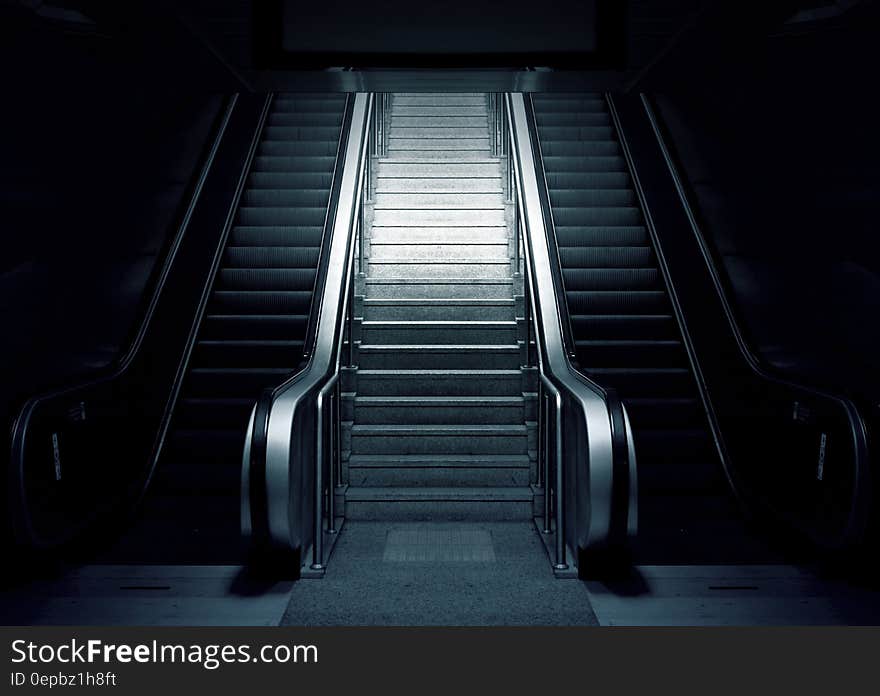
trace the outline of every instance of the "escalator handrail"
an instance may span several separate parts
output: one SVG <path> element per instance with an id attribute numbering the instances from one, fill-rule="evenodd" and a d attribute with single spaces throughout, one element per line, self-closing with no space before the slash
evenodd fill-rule
<path id="1" fill-rule="evenodd" d="M 746 340 L 724 287 L 722 276 L 708 242 L 695 214 L 688 194 L 666 141 L 651 102 L 645 94 L 640 94 L 641 101 L 686 217 L 708 271 L 737 347 L 749 369 L 759 378 L 786 388 L 812 394 L 836 403 L 847 416 L 855 446 L 854 450 L 857 480 L 869 481 L 869 453 L 867 429 L 858 407 L 853 400 L 846 396 L 828 391 L 820 387 L 791 379 L 777 374 L 760 359 Z M 847 536 L 858 538 L 866 522 L 870 485 L 859 485 L 850 511 Z M 718 427 L 710 408 L 710 418 L 714 429 Z M 729 465 L 724 454 L 725 470 Z"/>
<path id="2" fill-rule="evenodd" d="M 343 144 L 347 142 L 348 132 L 351 125 L 351 113 L 353 106 L 353 99 L 351 94 L 346 94 L 346 98 L 341 129 L 334 161 L 334 167 L 331 178 L 330 194 L 323 224 L 317 271 L 312 291 L 313 310 L 310 312 L 303 347 L 303 358 L 301 367 L 305 365 L 310 355 L 314 352 L 316 336 L 318 311 L 314 311 L 314 304 L 322 302 L 322 293 L 318 292 L 326 280 L 328 257 L 327 251 L 328 247 L 326 243 L 332 233 L 332 226 L 337 208 L 341 181 L 339 170 L 343 149 Z"/>
<path id="3" fill-rule="evenodd" d="M 303 367 L 275 389 L 266 391 L 252 412 L 243 454 L 242 471 L 241 523 L 243 533 L 256 547 L 286 549 L 296 545 L 296 530 L 292 528 L 289 512 L 292 489 L 291 474 L 294 454 L 291 450 L 298 410 L 338 373 L 340 336 L 343 330 L 355 244 L 353 238 L 360 200 L 357 196 L 363 185 L 363 162 L 367 154 L 368 128 L 373 102 L 372 94 L 357 93 L 351 101 L 350 119 L 344 131 L 338 164 L 339 180 L 335 195 L 325 271 L 320 292 L 313 300 L 313 312 L 317 312 L 314 348 Z"/>
<path id="4" fill-rule="evenodd" d="M 567 308 L 567 296 L 565 290 L 555 222 L 547 180 L 542 145 L 538 134 L 533 99 L 530 93 L 525 104 L 538 181 L 538 193 L 541 203 L 545 233 L 551 241 L 551 271 L 561 325 L 563 342 L 570 363 L 576 365 L 577 359 L 570 314 Z M 604 389 L 587 378 L 589 382 L 604 395 Z"/>
<path id="5" fill-rule="evenodd" d="M 582 546 L 603 549 L 626 544 L 626 539 L 636 533 L 637 508 L 635 455 L 625 407 L 612 391 L 611 396 L 618 409 L 614 414 L 609 408 L 609 392 L 581 373 L 573 364 L 564 344 L 564 306 L 560 300 L 560 286 L 553 279 L 553 241 L 547 228 L 549 197 L 542 198 L 539 185 L 540 165 L 535 159 L 540 151 L 534 145 L 537 135 L 523 94 L 507 94 L 512 161 L 519 193 L 517 200 L 521 213 L 525 268 L 529 278 L 529 297 L 525 298 L 533 308 L 539 374 L 543 380 L 569 395 L 579 405 L 587 432 L 589 492 L 589 524 Z"/>

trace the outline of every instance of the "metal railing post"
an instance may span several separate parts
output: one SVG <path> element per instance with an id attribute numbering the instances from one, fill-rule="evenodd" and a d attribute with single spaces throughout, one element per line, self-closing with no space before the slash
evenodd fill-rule
<path id="1" fill-rule="evenodd" d="M 541 416 L 543 423 L 543 446 L 544 484 L 544 533 L 547 534 L 551 533 L 551 514 L 549 456 L 549 398 L 547 394 L 543 394 Z"/>
<path id="2" fill-rule="evenodd" d="M 316 424 L 317 436 L 314 500 L 315 509 L 314 514 L 314 535 L 312 561 L 311 568 L 315 570 L 323 570 L 323 500 L 324 496 L 323 477 L 324 435 L 323 420 L 323 405 L 324 393 L 321 389 L 317 396 L 317 420 Z"/>
<path id="3" fill-rule="evenodd" d="M 555 397 L 555 409 L 556 413 L 555 422 L 555 455 L 556 473 L 554 502 L 555 520 L 556 524 L 555 551 L 556 559 L 555 568 L 559 570 L 567 569 L 564 533 L 564 520 L 563 515 L 564 511 L 563 490 L 564 482 L 562 440 L 562 398 L 557 389 Z"/>
<path id="4" fill-rule="evenodd" d="M 337 430 L 339 425 L 335 417 L 336 413 L 335 402 L 335 390 L 329 395 L 329 415 L 328 420 L 330 427 L 330 451 L 328 471 L 327 500 L 328 519 L 327 522 L 327 532 L 330 534 L 336 534 L 335 521 L 335 489 L 334 480 L 336 467 L 335 462 L 337 455 Z"/>

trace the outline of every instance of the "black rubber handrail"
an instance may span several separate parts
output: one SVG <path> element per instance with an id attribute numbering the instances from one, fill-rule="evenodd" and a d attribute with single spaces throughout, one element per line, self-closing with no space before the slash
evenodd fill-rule
<path id="1" fill-rule="evenodd" d="M 327 254 L 328 243 L 332 236 L 332 229 L 337 210 L 341 180 L 339 173 L 340 164 L 343 157 L 343 147 L 347 140 L 351 124 L 353 105 L 352 95 L 347 93 L 341 130 L 336 152 L 327 209 L 325 215 L 322 232 L 317 270 L 312 292 L 312 305 L 305 335 L 303 359 L 299 369 L 306 364 L 313 351 L 316 338 L 318 310 L 323 298 L 323 293 L 318 291 L 323 289 L 326 277 L 328 259 Z"/>
<path id="2" fill-rule="evenodd" d="M 538 192 L 541 203 L 544 225 L 550 246 L 554 251 L 551 257 L 551 270 L 553 277 L 553 281 L 563 332 L 563 343 L 570 362 L 577 370 L 577 356 L 570 316 L 567 305 L 567 297 L 564 286 L 564 280 L 556 233 L 555 224 L 544 164 L 544 158 L 537 125 L 532 95 L 530 93 L 525 101 L 526 112 L 536 168 L 536 176 L 538 180 Z"/>

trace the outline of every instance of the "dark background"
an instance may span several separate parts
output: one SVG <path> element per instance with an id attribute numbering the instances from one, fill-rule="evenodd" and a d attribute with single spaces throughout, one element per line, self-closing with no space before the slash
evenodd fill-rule
<path id="1" fill-rule="evenodd" d="M 617 4 L 623 24 L 581 35 L 586 56 L 594 47 L 605 60 L 593 69 L 569 70 L 565 61 L 547 71 L 524 71 L 535 49 L 569 50 L 593 3 L 507 3 L 482 17 L 500 19 L 479 40 L 481 54 L 461 58 L 475 69 L 493 68 L 497 89 L 651 92 L 696 204 L 698 215 L 721 263 L 735 309 L 754 350 L 781 372 L 838 387 L 875 408 L 880 390 L 878 207 L 879 106 L 873 89 L 878 3 L 635 1 Z M 95 373 L 122 353 L 137 326 L 157 265 L 172 236 L 220 109 L 221 93 L 252 89 L 340 89 L 339 72 L 316 70 L 315 64 L 265 52 L 259 14 L 249 1 L 117 3 L 73 0 L 49 3 L 0 3 L 0 58 L 8 81 L 0 121 L 0 323 L 2 327 L 0 409 L 10 418 L 26 396 Z M 349 53 L 377 36 L 387 52 L 398 54 L 397 69 L 420 62 L 415 35 L 390 21 L 377 4 L 295 3 L 295 28 L 284 41 L 310 36 L 312 49 L 327 45 Z M 393 78 L 400 89 L 431 89 L 433 72 L 390 73 L 365 68 L 348 78 L 352 89 L 372 89 Z M 442 74 L 446 90 L 484 90 L 486 75 L 462 70 Z M 519 45 L 524 55 L 510 55 L 515 35 L 499 29 L 514 14 L 519 31 L 529 27 L 522 17 L 541 19 L 557 29 L 534 29 Z M 438 21 L 430 6 L 420 3 L 420 22 L 438 38 L 459 21 L 455 12 Z M 354 7 L 365 23 L 349 22 L 352 44 L 332 24 L 335 17 Z M 841 12 L 810 20 L 810 13 L 825 8 Z M 421 50 L 432 53 L 438 46 L 427 41 Z M 503 68 L 496 63 L 499 55 L 511 61 Z"/>

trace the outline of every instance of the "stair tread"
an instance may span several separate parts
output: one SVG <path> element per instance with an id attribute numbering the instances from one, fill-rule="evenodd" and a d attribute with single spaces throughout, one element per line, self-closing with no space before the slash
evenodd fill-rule
<path id="1" fill-rule="evenodd" d="M 352 454 L 349 459 L 349 465 L 382 465 L 392 462 L 401 462 L 415 465 L 434 464 L 441 465 L 446 464 L 465 463 L 469 465 L 480 462 L 492 463 L 496 464 L 529 466 L 530 462 L 529 456 L 525 454 L 447 454 L 439 455 L 433 454 L 429 455 L 419 454 Z"/>
<path id="2" fill-rule="evenodd" d="M 495 352 L 518 351 L 520 347 L 516 344 L 363 344 L 358 348 L 362 352 L 404 352 L 408 351 L 419 352 L 451 352 L 490 351 Z"/>
<path id="3" fill-rule="evenodd" d="M 351 429 L 353 435 L 361 433 L 393 433 L 462 434 L 476 435 L 481 434 L 527 434 L 527 427 L 523 424 L 507 425 L 503 424 L 495 425 L 421 424 L 354 424 Z"/>
<path id="4" fill-rule="evenodd" d="M 355 402 L 359 404 L 420 404 L 431 405 L 454 404 L 492 404 L 496 405 L 507 404 L 521 404 L 525 400 L 520 396 L 355 396 Z"/>
<path id="5" fill-rule="evenodd" d="M 531 488 L 526 486 L 491 487 L 371 487 L 349 486 L 346 490 L 346 500 L 381 501 L 427 500 L 441 500 L 532 501 L 533 496 Z"/>

